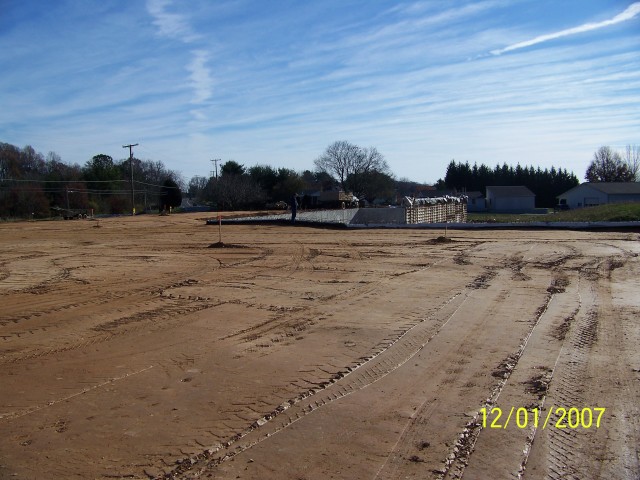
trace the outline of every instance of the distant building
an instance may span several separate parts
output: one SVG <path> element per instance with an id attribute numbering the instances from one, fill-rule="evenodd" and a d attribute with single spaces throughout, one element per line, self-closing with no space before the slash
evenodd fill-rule
<path id="1" fill-rule="evenodd" d="M 486 207 L 488 211 L 499 213 L 525 213 L 535 211 L 535 194 L 524 186 L 486 186 Z"/>
<path id="2" fill-rule="evenodd" d="M 636 182 L 613 182 L 591 183 L 587 182 L 577 186 L 558 196 L 558 203 L 561 207 L 565 205 L 572 209 L 593 206 L 615 203 L 636 202 L 640 202 L 640 183 Z"/>
<path id="3" fill-rule="evenodd" d="M 468 197 L 467 208 L 468 212 L 482 212 L 486 211 L 486 202 L 482 192 L 478 191 L 471 191 L 463 193 Z"/>

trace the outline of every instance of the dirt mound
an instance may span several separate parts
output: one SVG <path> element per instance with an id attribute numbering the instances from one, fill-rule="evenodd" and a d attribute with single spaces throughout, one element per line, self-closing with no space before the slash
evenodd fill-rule
<path id="1" fill-rule="evenodd" d="M 209 245 L 207 248 L 249 248 L 248 246 L 236 244 L 226 243 L 219 241 Z"/>

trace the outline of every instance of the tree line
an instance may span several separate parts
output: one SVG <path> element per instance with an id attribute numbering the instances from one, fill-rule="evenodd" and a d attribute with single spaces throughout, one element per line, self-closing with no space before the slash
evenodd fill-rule
<path id="1" fill-rule="evenodd" d="M 395 203 L 396 193 L 404 187 L 412 188 L 418 183 L 407 181 L 396 182 L 384 157 L 373 147 L 363 148 L 346 141 L 337 141 L 328 146 L 324 153 L 315 160 L 316 171 L 306 170 L 300 173 L 288 168 L 275 168 L 268 165 L 258 165 L 247 168 L 237 162 L 230 160 L 223 164 L 219 176 L 210 178 L 195 176 L 189 181 L 188 194 L 199 202 L 210 203 L 221 209 L 261 208 L 279 201 L 290 202 L 294 194 L 340 189 L 370 202 L 376 200 L 388 203 Z"/>
<path id="2" fill-rule="evenodd" d="M 331 143 L 314 162 L 315 170 L 298 171 L 264 165 L 246 167 L 231 159 L 221 166 L 220 173 L 210 177 L 195 176 L 185 185 L 179 173 L 169 169 L 160 161 L 129 159 L 116 160 L 105 154 L 95 155 L 82 166 L 65 164 L 55 152 L 42 155 L 29 146 L 22 148 L 0 142 L 0 217 L 51 217 L 51 209 L 91 209 L 96 213 L 130 213 L 133 199 L 136 210 L 163 209 L 181 204 L 181 190 L 198 203 L 225 210 L 263 208 L 281 201 L 289 202 L 294 194 L 341 189 L 371 203 L 393 204 L 403 196 L 421 197 L 433 194 L 434 186 L 405 179 L 396 179 L 383 155 L 374 147 L 363 147 L 342 140 Z M 485 192 L 486 187 L 492 185 L 525 185 L 536 194 L 536 206 L 551 207 L 556 204 L 556 197 L 579 183 L 577 177 L 565 169 L 552 167 L 543 171 L 540 167 L 502 164 L 494 167 L 451 161 L 447 167 L 445 178 L 436 183 L 435 188 Z M 634 181 L 640 166 L 640 149 L 629 146 L 622 154 L 608 147 L 601 147 L 594 155 L 585 177 L 588 181 Z"/>
<path id="3" fill-rule="evenodd" d="M 221 165 L 220 175 L 208 178 L 199 176 L 192 177 L 188 185 L 188 196 L 200 203 L 206 203 L 222 210 L 234 210 L 252 208 L 263 208 L 266 203 L 287 199 L 304 188 L 304 183 L 300 175 L 293 170 L 284 168 L 277 169 L 266 165 L 259 165 L 247 168 L 232 159 Z"/>
<path id="4" fill-rule="evenodd" d="M 6 143 L 0 143 L 0 216 L 11 218 L 45 218 L 51 216 L 57 209 L 92 210 L 96 213 L 120 214 L 132 212 L 132 194 L 131 171 L 133 166 L 133 194 L 135 209 L 139 211 L 179 204 L 181 200 L 180 185 L 182 181 L 179 173 L 168 169 L 159 161 L 133 159 L 115 160 L 110 156 L 102 154 L 95 155 L 82 166 L 75 164 L 67 164 L 54 152 L 49 152 L 46 156 L 36 151 L 30 146 L 22 148 Z"/>
<path id="5" fill-rule="evenodd" d="M 492 168 L 484 164 L 471 166 L 468 162 L 463 163 L 452 160 L 447 167 L 445 178 L 439 182 L 440 186 L 459 191 L 479 191 L 484 194 L 487 186 L 510 186 L 523 185 L 529 188 L 536 196 L 536 207 L 554 207 L 557 203 L 557 196 L 580 184 L 575 174 L 569 172 L 565 169 L 552 167 L 543 170 L 539 167 L 528 166 L 522 167 L 519 163 L 515 168 L 505 163 Z"/>
<path id="6" fill-rule="evenodd" d="M 394 203 L 397 195 L 411 195 L 428 188 L 427 185 L 393 177 L 383 156 L 374 147 L 362 148 L 345 141 L 333 143 L 316 161 L 316 169 L 299 172 L 286 168 L 277 168 L 267 165 L 256 165 L 248 168 L 231 159 L 223 164 L 219 175 L 209 177 L 195 176 L 185 185 L 179 173 L 169 169 L 160 161 L 129 159 L 114 160 L 111 156 L 99 153 L 82 165 L 64 163 L 58 154 L 50 151 L 46 156 L 29 146 L 22 148 L 6 143 L 0 143 L 0 218 L 45 218 L 54 215 L 60 210 L 91 210 L 95 213 L 117 214 L 130 213 L 132 208 L 132 189 L 136 211 L 167 208 L 181 204 L 181 190 L 197 202 L 225 210 L 260 208 L 281 201 L 289 202 L 292 196 L 297 193 L 342 189 L 372 202 L 376 200 L 387 203 Z"/>

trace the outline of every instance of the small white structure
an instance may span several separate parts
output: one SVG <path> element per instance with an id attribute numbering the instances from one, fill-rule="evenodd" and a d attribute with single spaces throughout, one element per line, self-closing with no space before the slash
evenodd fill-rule
<path id="1" fill-rule="evenodd" d="M 525 213 L 535 211 L 535 194 L 525 186 L 486 186 L 486 209 L 492 212 L 513 213 Z"/>
<path id="2" fill-rule="evenodd" d="M 577 186 L 558 196 L 558 203 L 562 206 L 566 205 L 572 209 L 613 203 L 636 202 L 640 202 L 640 183 L 636 182 L 613 182 L 591 183 L 587 182 Z"/>

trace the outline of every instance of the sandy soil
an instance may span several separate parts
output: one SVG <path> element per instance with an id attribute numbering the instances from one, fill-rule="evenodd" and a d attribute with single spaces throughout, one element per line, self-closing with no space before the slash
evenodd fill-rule
<path id="1" fill-rule="evenodd" d="M 218 240 L 218 227 L 206 226 L 201 214 L 89 220 L 0 224 L 0 478 L 199 478 L 305 479 L 486 478 L 640 479 L 640 296 L 638 290 L 640 241 L 637 233 L 545 231 L 450 232 L 451 243 L 434 241 L 443 232 L 411 230 L 333 230 L 279 226 L 223 226 L 223 242 L 236 248 L 206 248 Z M 560 407 L 580 412 L 585 425 L 593 413 L 593 426 L 564 429 Z M 595 408 L 606 408 L 597 429 Z M 532 418 L 537 408 L 540 418 L 536 429 Z M 490 413 L 484 429 L 482 407 Z"/>

